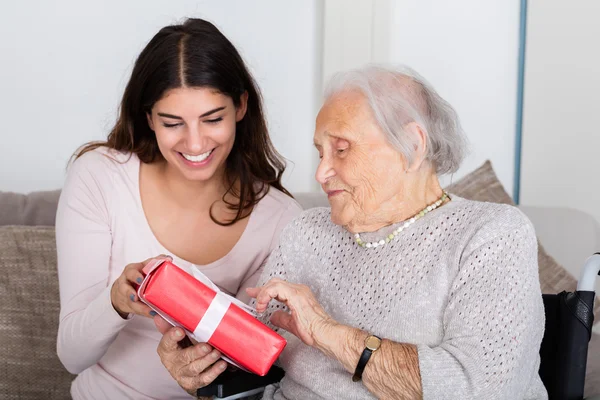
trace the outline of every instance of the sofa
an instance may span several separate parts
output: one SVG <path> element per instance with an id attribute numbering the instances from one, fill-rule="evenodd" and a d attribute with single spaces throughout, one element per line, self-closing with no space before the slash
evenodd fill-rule
<path id="1" fill-rule="evenodd" d="M 59 302 L 54 231 L 55 213 L 60 191 L 38 192 L 27 194 L 0 192 L 0 327 L 0 399 L 68 399 L 70 383 L 74 377 L 63 368 L 56 355 L 56 335 L 58 324 Z M 574 289 L 579 270 L 586 257 L 600 249 L 600 228 L 593 218 L 579 211 L 561 208 L 521 207 L 522 211 L 533 221 L 540 244 L 539 249 L 540 283 L 544 293 L 553 293 Z M 505 192 L 497 178 L 490 163 L 486 163 L 448 188 L 450 193 L 470 199 L 503 203 L 512 203 L 510 196 Z M 586 396 L 600 393 L 600 326 L 596 323 L 590 344 L 586 381 Z M 304 208 L 328 205 L 325 196 L 319 193 L 298 193 L 295 197 Z M 600 310 L 598 301 L 594 310 L 597 318 Z"/>

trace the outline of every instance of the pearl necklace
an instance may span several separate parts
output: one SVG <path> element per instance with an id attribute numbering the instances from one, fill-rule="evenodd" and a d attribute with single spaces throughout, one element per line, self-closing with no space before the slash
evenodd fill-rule
<path id="1" fill-rule="evenodd" d="M 450 198 L 447 192 L 443 191 L 443 194 L 437 201 L 426 207 L 404 223 L 385 238 L 378 241 L 370 242 L 364 242 L 361 238 L 359 232 L 354 235 L 356 243 L 365 248 L 375 248 L 384 245 L 392 240 L 401 232 L 413 224 L 419 219 L 423 217 L 431 211 L 432 211 L 439 207 L 445 200 Z"/>

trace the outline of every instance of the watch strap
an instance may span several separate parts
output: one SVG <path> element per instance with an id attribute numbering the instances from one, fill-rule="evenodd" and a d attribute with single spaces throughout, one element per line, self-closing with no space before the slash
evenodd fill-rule
<path id="1" fill-rule="evenodd" d="M 352 379 L 353 382 L 357 382 L 361 380 L 362 379 L 362 375 L 367 364 L 372 355 L 373 351 L 368 348 L 365 348 L 362 353 L 353 376 Z"/>

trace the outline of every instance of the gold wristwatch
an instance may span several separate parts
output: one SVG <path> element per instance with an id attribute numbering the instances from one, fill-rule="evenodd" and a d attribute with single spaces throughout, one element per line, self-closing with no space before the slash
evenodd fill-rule
<path id="1" fill-rule="evenodd" d="M 374 335 L 369 335 L 365 340 L 365 348 L 361 355 L 354 374 L 352 378 L 353 382 L 357 382 L 362 379 L 362 375 L 365 368 L 373 353 L 379 349 L 382 343 L 382 339 Z"/>

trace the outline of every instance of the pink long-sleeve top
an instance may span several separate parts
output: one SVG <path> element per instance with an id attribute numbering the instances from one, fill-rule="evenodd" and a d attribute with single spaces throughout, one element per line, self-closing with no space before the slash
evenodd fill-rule
<path id="1" fill-rule="evenodd" d="M 72 164 L 59 202 L 56 224 L 56 232 L 61 309 L 57 343 L 58 357 L 71 373 L 78 374 L 71 387 L 73 399 L 189 399 L 189 395 L 175 382 L 161 363 L 156 350 L 161 337 L 151 319 L 135 315 L 127 320 L 121 318 L 111 305 L 110 286 L 120 275 L 127 264 L 141 261 L 160 254 L 172 254 L 175 264 L 189 271 L 197 267 L 224 291 L 245 300 L 245 288 L 255 285 L 264 263 L 276 245 L 282 228 L 302 210 L 292 198 L 273 188 L 254 208 L 244 232 L 232 250 L 222 258 L 210 264 L 199 266 L 186 261 L 169 252 L 154 236 L 145 217 L 139 193 L 139 178 L 140 162 L 136 155 L 119 153 L 101 148 L 85 154 Z"/>

